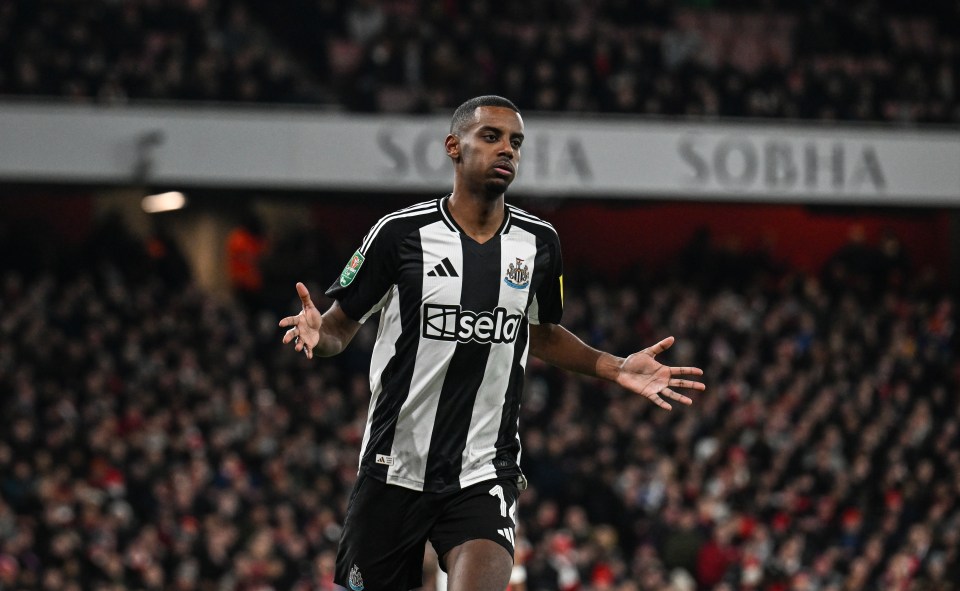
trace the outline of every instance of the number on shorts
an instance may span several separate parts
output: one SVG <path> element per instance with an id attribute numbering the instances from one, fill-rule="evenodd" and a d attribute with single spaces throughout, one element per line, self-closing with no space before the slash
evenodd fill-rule
<path id="1" fill-rule="evenodd" d="M 503 489 L 501 485 L 496 485 L 488 492 L 492 496 L 498 497 L 500 502 L 500 511 L 502 517 L 508 517 L 506 502 Z"/>

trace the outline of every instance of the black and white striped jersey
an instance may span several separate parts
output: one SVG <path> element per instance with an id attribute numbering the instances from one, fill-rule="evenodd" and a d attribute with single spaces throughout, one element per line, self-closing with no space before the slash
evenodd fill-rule
<path id="1" fill-rule="evenodd" d="M 385 216 L 372 227 L 338 279 L 325 293 L 338 300 L 346 315 L 361 322 L 381 310 L 380 322 L 370 368 L 371 399 L 360 459 L 361 469 L 379 480 L 417 490 L 443 493 L 492 478 L 520 476 L 518 419 L 528 347 L 528 323 L 559 323 L 562 311 L 562 260 L 558 236 L 550 224 L 508 204 L 502 226 L 494 238 L 480 245 L 460 229 L 448 211 L 446 197 L 418 204 Z"/>

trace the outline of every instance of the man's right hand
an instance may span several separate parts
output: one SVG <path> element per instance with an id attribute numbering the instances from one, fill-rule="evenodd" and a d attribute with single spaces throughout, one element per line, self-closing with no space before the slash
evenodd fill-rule
<path id="1" fill-rule="evenodd" d="M 302 311 L 297 315 L 283 318 L 279 323 L 279 327 L 292 327 L 283 335 L 283 344 L 293 343 L 296 351 L 303 351 L 308 359 L 313 359 L 313 348 L 317 346 L 320 338 L 320 329 L 323 322 L 323 317 L 312 301 L 308 290 L 302 282 L 296 283 L 296 289 L 302 303 Z"/>

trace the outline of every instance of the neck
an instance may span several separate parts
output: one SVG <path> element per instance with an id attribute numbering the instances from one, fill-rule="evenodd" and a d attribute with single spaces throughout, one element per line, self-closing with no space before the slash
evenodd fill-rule
<path id="1" fill-rule="evenodd" d="M 451 215 L 464 232 L 478 243 L 484 243 L 495 235 L 502 223 L 505 215 L 504 194 L 495 195 L 479 194 L 473 191 L 466 190 L 455 182 L 454 190 L 448 202 L 448 207 Z"/>

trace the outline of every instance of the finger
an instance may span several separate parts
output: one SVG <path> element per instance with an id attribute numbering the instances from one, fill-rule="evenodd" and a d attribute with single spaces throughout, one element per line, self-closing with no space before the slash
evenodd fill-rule
<path id="1" fill-rule="evenodd" d="M 646 394 L 647 398 L 664 410 L 672 410 L 672 406 L 662 399 L 658 393 L 654 393 L 647 396 Z"/>
<path id="2" fill-rule="evenodd" d="M 665 396 L 682 404 L 687 405 L 692 405 L 692 399 L 684 395 L 678 393 L 674 391 L 669 388 L 665 388 L 658 393 L 662 396 Z"/>
<path id="3" fill-rule="evenodd" d="M 299 332 L 297 326 L 287 331 L 284 335 L 282 342 L 283 344 L 287 344 L 293 341 L 298 336 Z"/>
<path id="4" fill-rule="evenodd" d="M 646 350 L 650 355 L 655 356 L 665 351 L 670 348 L 673 344 L 675 340 L 673 336 L 669 336 L 652 346 L 646 349 Z"/>
<path id="5" fill-rule="evenodd" d="M 298 320 L 302 317 L 302 313 L 295 316 L 291 316 L 283 318 L 279 322 L 279 326 L 282 327 L 293 326 L 298 324 Z"/>
<path id="6" fill-rule="evenodd" d="M 696 390 L 703 391 L 707 388 L 703 383 L 694 381 L 693 380 L 677 379 L 669 379 L 669 387 L 692 389 Z"/>
<path id="7" fill-rule="evenodd" d="M 680 375 L 686 375 L 703 376 L 703 370 L 699 368 L 693 367 L 670 367 L 670 373 L 675 376 Z"/>
<path id="8" fill-rule="evenodd" d="M 301 350 L 308 359 L 313 359 L 313 346 L 307 344 L 305 339 L 298 339 L 301 347 Z"/>
<path id="9" fill-rule="evenodd" d="M 313 306 L 311 298 L 308 290 L 302 282 L 298 282 L 296 285 L 296 289 L 301 300 L 303 307 L 306 308 Z"/>

